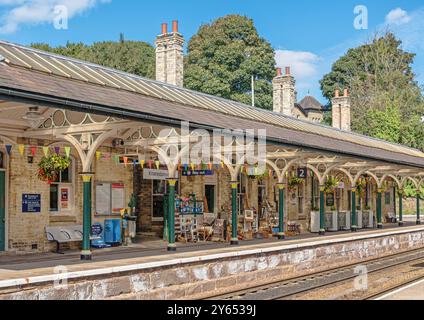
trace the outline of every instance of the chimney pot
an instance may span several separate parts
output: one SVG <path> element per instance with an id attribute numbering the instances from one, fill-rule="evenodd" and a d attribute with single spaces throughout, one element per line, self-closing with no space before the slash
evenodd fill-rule
<path id="1" fill-rule="evenodd" d="M 173 33 L 177 33 L 179 32 L 178 28 L 179 29 L 178 25 L 178 21 L 176 20 L 175 19 L 172 23 L 172 31 Z"/>
<path id="2" fill-rule="evenodd" d="M 339 98 L 340 96 L 340 90 L 338 89 L 336 89 L 335 94 L 335 98 Z"/>
<path id="3" fill-rule="evenodd" d="M 282 68 L 277 68 L 277 76 L 282 76 Z"/>
<path id="4" fill-rule="evenodd" d="M 162 23 L 162 35 L 165 34 L 169 33 L 168 32 L 168 24 L 166 23 Z"/>
<path id="5" fill-rule="evenodd" d="M 286 67 L 285 70 L 286 75 L 290 75 L 291 73 L 290 67 Z"/>
<path id="6" fill-rule="evenodd" d="M 348 89 L 344 89 L 344 97 L 349 97 L 349 93 Z"/>

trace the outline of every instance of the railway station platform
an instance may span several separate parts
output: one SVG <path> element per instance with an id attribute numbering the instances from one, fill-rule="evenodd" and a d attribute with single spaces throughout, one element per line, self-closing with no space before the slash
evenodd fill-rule
<path id="1" fill-rule="evenodd" d="M 411 284 L 410 284 L 398 289 L 384 295 L 376 299 L 377 300 L 393 300 L 391 301 L 400 300 L 424 300 L 424 279 Z"/>
<path id="2" fill-rule="evenodd" d="M 195 299 L 208 297 L 211 293 L 224 293 L 236 289 L 243 289 L 250 285 L 265 284 L 271 281 L 283 280 L 331 269 L 419 248 L 424 247 L 424 226 L 415 226 L 411 224 L 403 227 L 389 226 L 382 230 L 371 230 L 354 233 L 336 233 L 323 237 L 310 234 L 282 241 L 274 240 L 259 240 L 244 242 L 236 247 L 231 247 L 227 244 L 210 244 L 180 245 L 176 254 L 167 252 L 165 243 L 157 243 L 149 245 L 113 249 L 94 252 L 93 262 L 80 262 L 78 252 L 70 252 L 64 255 L 4 256 L 0 256 L 0 299 L 175 299 Z"/>

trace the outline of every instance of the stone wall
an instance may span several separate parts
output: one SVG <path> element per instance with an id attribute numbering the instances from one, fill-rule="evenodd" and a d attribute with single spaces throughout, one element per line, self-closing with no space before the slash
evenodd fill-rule
<path id="1" fill-rule="evenodd" d="M 8 251 L 20 254 L 27 253 L 47 252 L 55 249 L 55 244 L 47 241 L 45 234 L 45 226 L 82 225 L 82 207 L 83 203 L 82 190 L 82 178 L 78 173 L 82 171 L 82 167 L 76 152 L 71 155 L 74 166 L 75 182 L 71 188 L 70 210 L 59 212 L 49 212 L 49 198 L 50 188 L 48 184 L 39 180 L 37 176 L 38 164 L 43 156 L 42 147 L 39 147 L 32 163 L 27 162 L 30 152 L 27 147 L 24 155 L 20 154 L 16 145 L 12 150 L 9 163 L 8 178 L 8 208 L 7 217 L 8 239 Z M 103 152 L 112 152 L 112 158 L 108 160 L 94 160 L 93 169 L 96 173 L 93 179 L 92 209 L 93 215 L 93 222 L 102 222 L 107 217 L 95 216 L 95 182 L 120 182 L 125 184 L 126 204 L 130 199 L 133 188 L 132 175 L 132 165 L 127 166 L 114 164 L 113 158 L 116 152 L 110 149 L 99 149 Z M 41 194 L 41 213 L 22 213 L 22 194 Z M 22 140 L 17 142 L 27 145 L 37 145 L 38 141 Z M 79 244 L 73 244 L 70 248 L 78 248 Z"/>
<path id="2" fill-rule="evenodd" d="M 424 230 L 395 232 L 375 237 L 359 236 L 355 239 L 349 241 L 341 237 L 328 243 L 323 241 L 313 244 L 303 244 L 270 249 L 263 253 L 258 249 L 256 254 L 244 254 L 241 250 L 236 257 L 202 257 L 203 262 L 182 262 L 184 259 L 176 259 L 174 264 L 169 262 L 166 266 L 144 269 L 140 265 L 138 270 L 86 278 L 70 280 L 66 289 L 55 289 L 49 284 L 29 285 L 16 288 L 8 288 L 0 289 L 0 299 L 138 299 L 196 299 L 243 289 L 253 285 L 265 284 L 274 281 L 279 281 L 349 265 L 424 247 Z"/>

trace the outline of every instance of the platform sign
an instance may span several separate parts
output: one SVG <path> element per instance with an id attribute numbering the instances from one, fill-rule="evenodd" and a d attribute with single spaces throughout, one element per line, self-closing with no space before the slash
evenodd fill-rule
<path id="1" fill-rule="evenodd" d="M 306 179 L 307 177 L 307 168 L 298 168 L 297 171 L 297 177 L 300 179 Z"/>
<path id="2" fill-rule="evenodd" d="M 183 169 L 182 174 L 182 176 L 190 177 L 191 176 L 212 176 L 214 175 L 214 171 L 212 170 L 190 170 L 184 171 Z"/>
<path id="3" fill-rule="evenodd" d="M 23 194 L 22 197 L 22 212 L 25 213 L 40 213 L 41 211 L 41 195 L 39 194 Z"/>

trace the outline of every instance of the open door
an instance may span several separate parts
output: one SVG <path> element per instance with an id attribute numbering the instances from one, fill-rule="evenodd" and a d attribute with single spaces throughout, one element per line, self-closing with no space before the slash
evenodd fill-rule
<path id="1" fill-rule="evenodd" d="M 5 250 L 5 173 L 4 171 L 0 171 L 0 252 Z"/>

